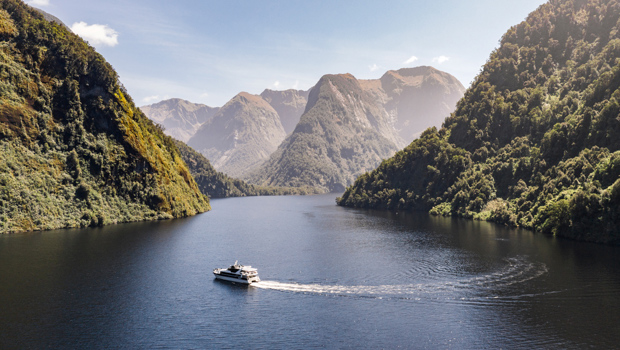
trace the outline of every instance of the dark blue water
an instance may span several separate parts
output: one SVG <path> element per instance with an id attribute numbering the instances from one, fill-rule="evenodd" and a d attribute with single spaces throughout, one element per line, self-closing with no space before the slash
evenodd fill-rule
<path id="1" fill-rule="evenodd" d="M 98 229 L 67 230 L 0 236 L 0 348 L 244 348 L 248 349 L 303 348 L 547 348 L 551 349 L 616 348 L 620 342 L 620 248 L 561 240 L 481 222 L 432 217 L 424 214 L 395 214 L 347 209 L 334 206 L 334 195 L 300 197 L 262 197 L 213 200 L 211 212 L 187 219 L 117 225 Z M 231 265 L 235 260 L 258 268 L 262 283 L 248 288 L 213 280 L 212 269 Z"/>

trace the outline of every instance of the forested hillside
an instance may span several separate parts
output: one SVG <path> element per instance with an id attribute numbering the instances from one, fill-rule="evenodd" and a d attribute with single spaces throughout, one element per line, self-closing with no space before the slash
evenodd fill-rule
<path id="1" fill-rule="evenodd" d="M 175 140 L 177 146 L 192 175 L 201 191 L 210 198 L 220 198 L 250 196 L 273 195 L 303 195 L 317 193 L 313 188 L 296 188 L 274 187 L 259 186 L 247 183 L 238 179 L 232 178 L 225 174 L 216 170 L 204 156 L 181 141 Z"/>
<path id="2" fill-rule="evenodd" d="M 83 227 L 121 222 L 186 216 L 209 210 L 208 198 L 201 193 L 172 140 L 138 110 L 121 84 L 115 71 L 94 49 L 62 25 L 45 20 L 43 15 L 18 0 L 0 0 L 0 133 L 0 233 L 70 227 Z"/>
<path id="3" fill-rule="evenodd" d="M 574 239 L 620 244 L 620 4 L 617 0 L 561 1 L 553 0 L 531 13 L 526 20 L 508 31 L 458 105 L 456 110 L 440 130 L 430 129 L 391 159 L 386 160 L 375 170 L 359 177 L 338 201 L 339 205 L 398 210 L 426 210 L 432 213 L 487 220 L 514 226 L 519 226 Z"/>
<path id="4" fill-rule="evenodd" d="M 265 164 L 249 177 L 252 182 L 262 185 L 291 186 L 295 187 L 304 186 L 314 187 L 324 192 L 341 191 L 354 180 L 355 176 L 373 168 L 383 159 L 393 154 L 404 143 L 394 131 L 389 116 L 377 106 L 372 95 L 363 90 L 357 79 L 350 74 L 324 75 L 310 92 L 305 112 L 291 135 L 286 138 Z"/>

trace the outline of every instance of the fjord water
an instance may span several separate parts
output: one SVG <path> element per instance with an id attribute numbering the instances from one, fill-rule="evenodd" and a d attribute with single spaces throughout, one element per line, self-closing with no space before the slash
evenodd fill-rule
<path id="1" fill-rule="evenodd" d="M 618 347 L 620 335 L 620 248 L 569 241 L 481 222 L 413 214 L 355 210 L 334 206 L 335 195 L 314 196 L 259 197 L 212 200 L 213 211 L 186 219 L 116 225 L 97 229 L 65 230 L 0 236 L 0 348 L 322 348 L 551 348 Z M 230 266 L 235 260 L 258 268 L 263 281 L 255 286 L 245 287 L 213 280 L 212 268 Z"/>

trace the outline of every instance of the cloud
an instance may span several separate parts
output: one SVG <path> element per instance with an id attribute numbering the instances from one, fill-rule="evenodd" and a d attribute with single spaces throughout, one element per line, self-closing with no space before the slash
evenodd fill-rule
<path id="1" fill-rule="evenodd" d="M 118 45 L 118 34 L 115 30 L 111 28 L 106 25 L 96 24 L 89 25 L 85 22 L 75 22 L 71 27 L 72 31 L 80 36 L 94 46 L 108 46 L 112 47 Z M 42 0 L 35 0 L 40 1 Z"/>
<path id="2" fill-rule="evenodd" d="M 279 87 L 280 83 L 279 81 L 275 81 L 273 84 L 274 87 L 277 88 Z"/>
<path id="3" fill-rule="evenodd" d="M 296 80 L 292 87 L 292 88 L 297 90 L 299 87 L 299 80 Z"/>
<path id="4" fill-rule="evenodd" d="M 202 98 L 206 98 L 210 95 L 206 92 L 204 93 L 203 93 L 198 97 Z"/>
<path id="5" fill-rule="evenodd" d="M 442 55 L 443 56 L 436 57 L 432 59 L 433 64 L 434 63 L 441 64 L 450 60 L 450 58 Z"/>
<path id="6" fill-rule="evenodd" d="M 35 6 L 49 6 L 49 0 L 29 0 L 31 1 L 27 1 L 27 4 Z"/>
<path id="7" fill-rule="evenodd" d="M 370 71 L 373 72 L 381 68 L 381 67 L 376 64 L 372 64 L 374 65 L 369 66 Z"/>
<path id="8" fill-rule="evenodd" d="M 403 62 L 403 64 L 409 64 L 413 63 L 419 59 L 415 56 L 411 56 L 410 58 Z"/>
<path id="9" fill-rule="evenodd" d="M 153 96 L 149 96 L 142 99 L 142 102 L 148 104 L 154 101 L 160 100 L 160 96 L 159 95 L 155 95 Z"/>

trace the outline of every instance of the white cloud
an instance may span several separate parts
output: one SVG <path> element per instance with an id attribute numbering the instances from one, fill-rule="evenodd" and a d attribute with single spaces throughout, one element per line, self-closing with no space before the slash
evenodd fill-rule
<path id="1" fill-rule="evenodd" d="M 142 102 L 148 104 L 154 101 L 160 100 L 160 96 L 159 95 L 155 95 L 153 96 L 149 96 L 142 99 Z"/>
<path id="2" fill-rule="evenodd" d="M 277 88 L 279 87 L 280 83 L 279 81 L 275 81 L 273 84 L 274 87 Z"/>
<path id="3" fill-rule="evenodd" d="M 450 60 L 450 58 L 442 55 L 443 56 L 436 57 L 432 59 L 433 64 L 434 63 L 441 64 Z"/>
<path id="4" fill-rule="evenodd" d="M 200 98 L 206 98 L 210 95 L 209 94 L 205 92 L 206 93 L 202 93 L 200 96 Z"/>
<path id="5" fill-rule="evenodd" d="M 369 66 L 370 71 L 373 72 L 381 68 L 381 67 L 376 64 L 372 64 L 374 65 Z"/>
<path id="6" fill-rule="evenodd" d="M 71 26 L 71 30 L 80 36 L 94 46 L 110 46 L 112 47 L 118 45 L 118 34 L 115 30 L 111 28 L 106 25 L 96 24 L 89 25 L 85 22 L 76 22 Z"/>
<path id="7" fill-rule="evenodd" d="M 403 64 L 409 64 L 413 63 L 419 59 L 415 56 L 411 56 L 410 58 L 403 62 Z"/>
<path id="8" fill-rule="evenodd" d="M 49 0 L 29 0 L 31 1 L 27 1 L 27 4 L 34 6 L 49 6 Z"/>
<path id="9" fill-rule="evenodd" d="M 299 80 L 296 80 L 292 87 L 294 89 L 298 89 L 299 87 Z"/>

